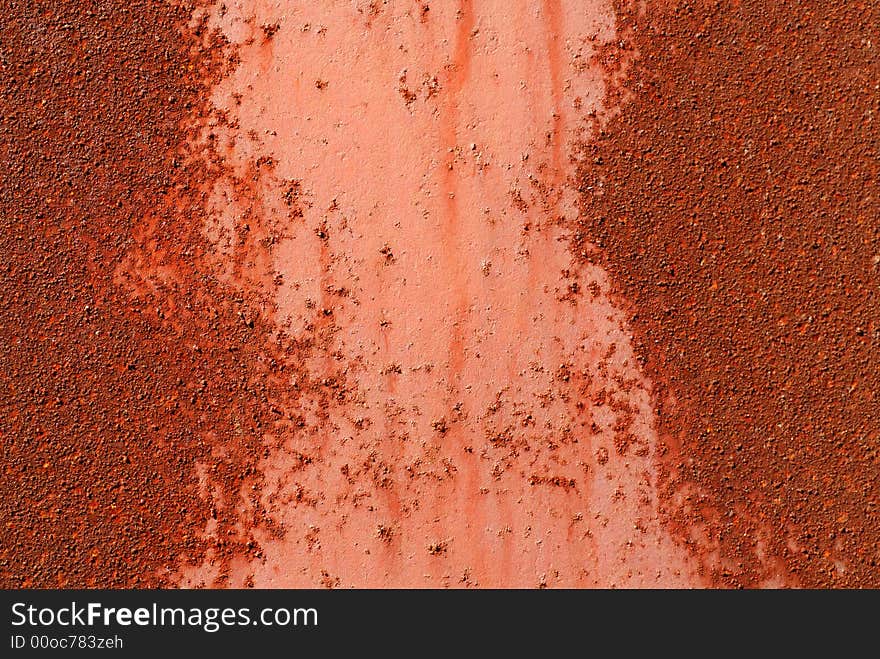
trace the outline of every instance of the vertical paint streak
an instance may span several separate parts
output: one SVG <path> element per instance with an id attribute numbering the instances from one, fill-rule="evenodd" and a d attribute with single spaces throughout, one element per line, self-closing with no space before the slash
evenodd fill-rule
<path id="1" fill-rule="evenodd" d="M 460 223 L 459 202 L 457 198 L 458 178 L 455 168 L 457 151 L 460 95 L 469 74 L 471 54 L 470 39 L 474 24 L 473 0 L 461 0 L 456 15 L 455 41 L 446 84 L 445 105 L 441 117 L 441 143 L 443 162 L 441 170 L 443 202 L 445 211 L 442 221 L 442 240 L 450 282 L 450 292 L 455 298 L 451 329 L 448 372 L 450 393 L 455 391 L 464 362 L 463 325 L 466 319 L 467 305 L 467 277 L 459 256 L 461 248 L 459 235 Z"/>
<path id="2" fill-rule="evenodd" d="M 442 186 L 444 213 L 441 238 L 445 256 L 453 307 L 449 352 L 448 380 L 447 387 L 450 398 L 447 402 L 449 409 L 459 403 L 462 373 L 466 360 L 464 340 L 468 318 L 468 275 L 461 253 L 468 248 L 461 241 L 461 221 L 458 194 L 459 175 L 455 168 L 458 150 L 461 95 L 470 73 L 472 52 L 471 41 L 475 20 L 472 0 L 461 0 L 455 16 L 455 39 L 446 85 L 446 104 L 441 118 Z M 464 455 L 459 465 L 462 483 L 452 474 L 454 494 L 453 499 L 460 514 L 466 518 L 463 537 L 458 539 L 456 551 L 461 551 L 463 559 L 478 576 L 485 571 L 481 557 L 484 540 L 480 535 L 485 525 L 479 497 L 480 481 L 479 466 L 474 455 Z M 459 424 L 454 423 L 446 439 L 465 445 L 469 438 L 462 434 Z"/>
<path id="3" fill-rule="evenodd" d="M 562 35 L 562 17 L 561 0 L 543 0 L 543 11 L 547 25 L 547 52 L 553 110 L 551 144 L 551 155 L 552 177 L 555 185 L 559 185 L 564 175 L 563 156 L 564 136 L 563 97 L 562 62 L 563 52 L 561 41 Z"/>

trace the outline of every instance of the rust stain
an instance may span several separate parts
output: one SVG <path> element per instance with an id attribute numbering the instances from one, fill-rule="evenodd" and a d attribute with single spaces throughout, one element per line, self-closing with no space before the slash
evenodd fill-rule
<path id="1" fill-rule="evenodd" d="M 442 232 L 448 271 L 453 278 L 450 284 L 450 291 L 459 298 L 455 303 L 449 346 L 448 378 L 451 398 L 455 396 L 461 371 L 465 360 L 465 347 L 462 327 L 467 318 L 467 281 L 460 276 L 463 266 L 458 255 L 463 247 L 459 230 L 460 218 L 459 201 L 456 197 L 461 166 L 467 168 L 460 160 L 459 128 L 461 93 L 467 81 L 470 67 L 472 33 L 475 21 L 472 0 L 460 0 L 455 16 L 455 39 L 445 87 L 442 93 L 445 101 L 440 120 L 441 128 L 441 146 L 444 162 L 440 172 L 445 209 Z"/>
<path id="2" fill-rule="evenodd" d="M 552 120 L 551 151 L 552 182 L 558 187 L 564 178 L 563 154 L 565 135 L 565 119 L 563 107 L 563 66 L 564 48 L 560 41 L 563 34 L 561 0 L 542 0 L 543 12 L 546 16 L 547 34 L 547 48 L 550 84 L 553 108 Z"/>
<path id="3" fill-rule="evenodd" d="M 77 3 L 36 2 L 11 5 L 2 23 L 0 245 L 2 450 L 0 584 L 6 587 L 101 586 L 782 586 L 857 587 L 877 585 L 878 253 L 876 178 L 877 53 L 866 29 L 876 10 L 835 1 L 776 8 L 760 2 L 515 2 L 513 20 L 488 2 L 130 3 L 126 14 Z"/>

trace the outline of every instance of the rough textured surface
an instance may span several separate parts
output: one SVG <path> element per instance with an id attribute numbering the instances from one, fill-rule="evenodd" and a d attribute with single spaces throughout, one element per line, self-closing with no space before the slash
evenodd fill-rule
<path id="1" fill-rule="evenodd" d="M 128 2 L 0 2 L 0 254 L 2 456 L 0 582 L 2 586 L 305 585 L 552 586 L 557 585 L 878 586 L 878 239 L 876 3 L 800 2 L 784 8 L 755 2 L 326 2 Z"/>
<path id="2" fill-rule="evenodd" d="M 0 570 L 3 586 L 144 586 L 165 582 L 181 560 L 200 560 L 208 546 L 201 535 L 207 519 L 216 519 L 226 549 L 247 550 L 247 533 L 240 531 L 238 511 L 225 504 L 244 481 L 259 480 L 254 467 L 262 451 L 262 428 L 271 423 L 271 364 L 265 360 L 265 334 L 259 314 L 250 315 L 247 297 L 222 285 L 205 269 L 207 245 L 200 232 L 198 199 L 185 191 L 206 176 L 204 164 L 187 156 L 181 127 L 200 110 L 205 88 L 223 67 L 211 59 L 205 29 L 184 30 L 194 7 L 135 1 L 123 9 L 112 3 L 2 2 L 0 123 L 3 182 L 0 197 L 2 256 L 2 425 L 3 477 L 0 486 L 3 523 Z M 130 259 L 148 259 L 154 275 L 135 292 L 125 276 Z M 150 225 L 162 228 L 149 244 L 139 238 Z"/>
<path id="3" fill-rule="evenodd" d="M 716 584 L 752 586 L 767 582 L 806 586 L 878 586 L 880 458 L 878 454 L 880 347 L 878 157 L 879 56 L 873 31 L 880 18 L 878 3 L 771 2 L 657 2 L 643 19 L 619 8 L 630 37 L 624 47 L 642 54 L 626 85 L 632 102 L 582 154 L 582 253 L 606 265 L 630 311 L 648 373 L 659 386 L 657 415 L 672 452 L 666 462 L 670 521 L 707 561 Z"/>
<path id="4" fill-rule="evenodd" d="M 563 227 L 577 218 L 570 145 L 595 131 L 594 116 L 610 114 L 599 56 L 615 38 L 615 14 L 605 0 L 540 2 L 483 1 L 454 3 L 228 2 L 211 16 L 236 49 L 239 66 L 212 94 L 220 124 L 209 126 L 228 171 L 213 186 L 208 234 L 229 263 L 238 264 L 235 238 L 243 228 L 268 240 L 248 252 L 241 277 L 233 265 L 226 273 L 231 283 L 265 291 L 273 322 L 316 350 L 293 387 L 332 382 L 332 396 L 308 391 L 289 408 L 303 424 L 276 442 L 262 466 L 267 479 L 262 503 L 285 531 L 283 539 L 258 536 L 263 556 L 232 565 L 230 583 L 278 586 L 682 586 L 700 582 L 687 556 L 659 523 L 650 386 L 633 357 L 625 316 L 609 301 L 607 279 L 601 267 L 574 262 Z M 220 566 L 211 561 L 184 576 L 187 584 L 213 583 Z"/>

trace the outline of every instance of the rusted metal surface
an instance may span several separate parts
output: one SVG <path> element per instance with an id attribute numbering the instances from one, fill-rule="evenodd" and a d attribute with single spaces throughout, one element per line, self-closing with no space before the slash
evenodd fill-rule
<path id="1" fill-rule="evenodd" d="M 877 3 L 766 3 L 761 2 L 656 2 L 642 19 L 619 7 L 630 36 L 624 47 L 641 55 L 625 86 L 633 100 L 594 142 L 584 147 L 581 171 L 583 197 L 582 238 L 600 249 L 584 251 L 608 267 L 631 316 L 647 371 L 657 385 L 658 420 L 671 452 L 665 461 L 669 521 L 703 559 L 718 585 L 878 586 L 878 523 L 878 406 L 880 345 L 878 177 L 878 53 L 872 30 L 880 17 Z"/>
<path id="2" fill-rule="evenodd" d="M 270 365 L 262 360 L 266 332 L 259 321 L 249 321 L 248 300 L 222 285 L 200 266 L 207 245 L 200 235 L 199 201 L 175 192 L 197 185 L 207 173 L 198 162 L 184 167 L 186 136 L 179 131 L 202 107 L 205 85 L 222 70 L 204 39 L 183 28 L 193 7 L 131 2 L 124 11 L 109 3 L 3 2 L 2 113 L 3 389 L 2 570 L 4 586 L 142 586 L 164 583 L 178 561 L 204 555 L 204 520 L 217 519 L 226 548 L 248 549 L 235 512 L 221 503 L 252 479 L 262 444 L 261 426 L 272 423 Z M 153 288 L 132 295 L 123 264 L 137 254 L 157 265 Z M 148 222 L 164 228 L 150 245 L 143 244 L 138 237 Z M 197 462 L 217 495 L 212 499 L 200 495 Z M 222 451 L 209 444 L 209 437 L 223 437 Z"/>
<path id="3" fill-rule="evenodd" d="M 804 3 L 785 8 L 752 2 L 329 3 L 320 7 L 289 2 L 169 3 L 5 2 L 0 7 L 0 161 L 3 464 L 0 581 L 5 587 L 230 585 L 405 586 L 877 586 L 878 404 L 878 208 L 876 3 Z"/>

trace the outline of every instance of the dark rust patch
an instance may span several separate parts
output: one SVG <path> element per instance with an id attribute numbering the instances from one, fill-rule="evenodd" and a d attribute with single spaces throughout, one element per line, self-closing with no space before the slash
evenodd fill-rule
<path id="1" fill-rule="evenodd" d="M 877 287 L 880 258 L 878 116 L 880 67 L 874 31 L 880 20 L 878 3 L 821 2 L 771 3 L 744 0 L 721 2 L 654 2 L 641 18 L 629 3 L 617 2 L 623 51 L 640 54 L 619 96 L 631 101 L 582 152 L 579 178 L 583 204 L 573 248 L 584 258 L 599 260 L 612 274 L 638 336 L 638 351 L 656 385 L 657 417 L 669 449 L 662 467 L 668 521 L 682 539 L 691 538 L 694 527 L 708 530 L 694 550 L 720 545 L 722 561 L 705 564 L 718 585 L 753 586 L 774 575 L 781 559 L 787 583 L 813 587 L 880 586 L 878 503 L 880 488 L 880 400 L 880 304 Z"/>
<path id="2" fill-rule="evenodd" d="M 0 280 L 2 448 L 0 582 L 3 587 L 121 587 L 166 585 L 181 562 L 198 563 L 209 557 L 222 568 L 234 554 L 260 555 L 249 529 L 272 524 L 259 505 L 264 433 L 285 421 L 274 403 L 282 397 L 280 342 L 270 334 L 257 297 L 232 288 L 212 274 L 212 249 L 203 236 L 204 213 L 201 193 L 215 166 L 187 147 L 206 108 L 206 91 L 230 66 L 230 53 L 203 22 L 187 29 L 197 3 L 131 2 L 121 9 L 103 2 L 6 2 L 0 35 L 0 165 L 4 174 L 0 200 L 2 276 Z M 137 283 L 117 274 L 146 259 L 152 275 Z M 216 521 L 216 534 L 205 537 L 206 524 Z"/>

